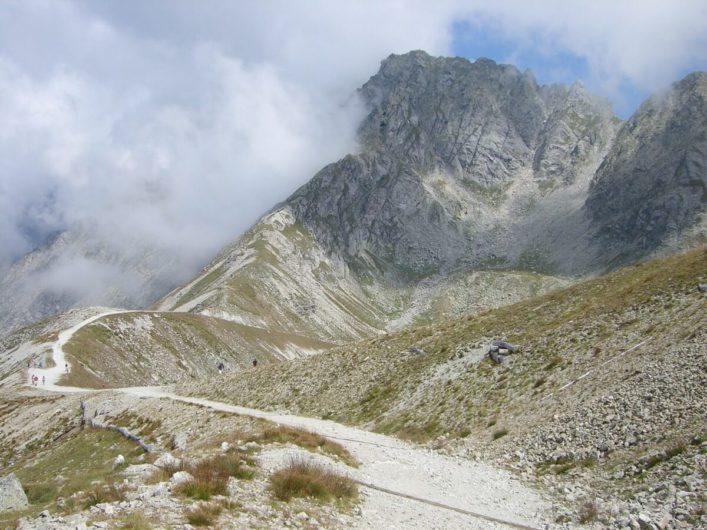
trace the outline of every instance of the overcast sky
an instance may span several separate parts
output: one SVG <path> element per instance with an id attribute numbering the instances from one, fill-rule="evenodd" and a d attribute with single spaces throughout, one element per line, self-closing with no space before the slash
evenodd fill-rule
<path id="1" fill-rule="evenodd" d="M 707 3 L 702 0 L 547 1 L 303 0 L 264 1 L 110 0 L 97 1 L 2 0 L 0 10 L 0 271 L 54 232 L 82 224 L 115 241 L 137 237 L 164 250 L 190 274 L 276 202 L 283 199 L 324 165 L 356 149 L 354 131 L 362 112 L 352 94 L 390 53 L 421 49 L 437 55 L 482 56 L 532 69 L 541 83 L 583 81 L 591 91 L 611 98 L 620 116 L 626 117 L 646 94 L 661 89 L 693 69 L 707 69 Z"/>

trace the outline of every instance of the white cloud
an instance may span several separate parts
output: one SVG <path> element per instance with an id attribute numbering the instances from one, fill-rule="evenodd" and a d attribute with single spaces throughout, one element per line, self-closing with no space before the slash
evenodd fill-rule
<path id="1" fill-rule="evenodd" d="M 504 2 L 476 1 L 468 14 L 468 20 L 480 25 L 494 23 L 509 41 L 516 42 L 518 52 L 551 55 L 559 53 L 571 54 L 587 61 L 590 77 L 584 81 L 597 90 L 617 101 L 624 97 L 622 91 L 633 88 L 642 91 L 655 91 L 678 79 L 687 68 L 707 68 L 707 4 L 701 0 L 596 0 L 589 2 L 578 1 L 548 0 L 541 2 L 527 2 L 523 0 L 509 0 Z"/>

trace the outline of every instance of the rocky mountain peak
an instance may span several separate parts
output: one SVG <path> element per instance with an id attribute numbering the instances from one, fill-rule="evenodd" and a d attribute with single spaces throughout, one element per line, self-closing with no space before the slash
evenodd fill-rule
<path id="1" fill-rule="evenodd" d="M 382 63 L 380 71 L 363 86 L 360 92 L 370 111 L 360 128 L 361 142 L 370 151 L 384 152 L 397 158 L 403 158 L 422 170 L 441 168 L 460 177 L 466 177 L 483 186 L 499 185 L 508 180 L 512 171 L 502 159 L 495 159 L 488 151 L 507 151 L 506 160 L 515 158 L 527 161 L 545 117 L 543 103 L 538 94 L 538 87 L 532 75 L 524 75 L 513 66 L 499 65 L 488 59 L 479 59 L 473 63 L 461 58 L 433 58 L 423 52 L 413 52 L 400 56 L 393 54 Z"/>

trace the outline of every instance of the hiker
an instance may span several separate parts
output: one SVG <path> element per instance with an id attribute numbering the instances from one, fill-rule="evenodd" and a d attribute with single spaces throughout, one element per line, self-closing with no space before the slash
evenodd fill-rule
<path id="1" fill-rule="evenodd" d="M 43 374 L 42 379 L 42 384 L 45 385 L 45 377 Z"/>
<path id="2" fill-rule="evenodd" d="M 65 371 L 68 375 L 69 371 L 69 367 L 68 363 L 65 363 Z"/>
<path id="3" fill-rule="evenodd" d="M 252 365 L 254 368 L 257 367 L 257 363 L 258 363 L 257 359 L 253 359 L 252 364 Z"/>
<path id="4" fill-rule="evenodd" d="M 222 374 L 225 367 L 223 362 L 220 362 L 217 366 L 220 375 L 221 374 Z"/>
<path id="5" fill-rule="evenodd" d="M 510 344 L 506 342 L 498 340 L 493 340 L 487 352 L 487 356 L 491 358 L 495 363 L 501 363 L 509 353 L 514 353 L 517 351 L 517 347 Z"/>

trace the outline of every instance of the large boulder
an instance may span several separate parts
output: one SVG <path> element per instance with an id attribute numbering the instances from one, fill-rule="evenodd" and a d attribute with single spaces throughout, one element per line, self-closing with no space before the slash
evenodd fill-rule
<path id="1" fill-rule="evenodd" d="M 0 512 L 5 511 L 21 509 L 27 507 L 29 503 L 26 495 L 20 482 L 15 475 L 11 473 L 11 474 L 0 478 Z"/>

